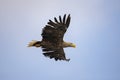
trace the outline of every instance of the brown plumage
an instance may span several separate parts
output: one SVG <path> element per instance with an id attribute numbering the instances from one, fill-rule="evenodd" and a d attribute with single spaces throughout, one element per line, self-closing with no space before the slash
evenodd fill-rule
<path id="1" fill-rule="evenodd" d="M 30 47 L 33 46 L 37 47 L 41 47 L 43 52 L 43 55 L 50 58 L 50 59 L 53 58 L 57 61 L 58 60 L 64 60 L 68 61 L 71 59 L 66 59 L 65 54 L 63 48 L 68 47 L 75 47 L 75 45 L 73 43 L 65 42 L 63 40 L 64 35 L 66 31 L 69 26 L 71 18 L 70 15 L 70 13 L 67 17 L 66 19 L 66 13 L 63 17 L 62 19 L 60 15 L 59 18 L 59 19 L 58 21 L 56 17 L 54 18 L 54 22 L 51 20 L 49 20 L 48 24 L 43 28 L 41 36 L 42 36 L 42 40 L 40 41 L 34 41 L 30 42 L 28 46 Z"/>

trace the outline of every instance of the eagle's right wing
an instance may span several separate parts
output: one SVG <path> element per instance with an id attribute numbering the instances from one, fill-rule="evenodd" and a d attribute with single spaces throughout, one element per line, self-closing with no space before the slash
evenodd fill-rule
<path id="1" fill-rule="evenodd" d="M 64 54 L 64 49 L 63 48 L 57 49 L 52 49 L 44 48 L 42 49 L 44 53 L 42 54 L 45 56 L 50 58 L 51 60 L 53 57 L 56 61 L 59 60 L 64 60 L 69 61 L 71 59 L 66 59 L 65 52 Z"/>

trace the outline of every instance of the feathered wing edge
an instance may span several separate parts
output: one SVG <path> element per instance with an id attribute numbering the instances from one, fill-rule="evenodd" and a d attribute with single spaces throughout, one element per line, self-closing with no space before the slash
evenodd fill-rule
<path id="1" fill-rule="evenodd" d="M 48 25 L 49 25 L 57 29 L 58 28 L 60 28 L 62 26 L 63 29 L 65 29 L 65 32 L 69 26 L 70 22 L 71 19 L 70 14 L 66 17 L 66 13 L 63 17 L 62 19 L 60 15 L 59 18 L 59 19 L 58 21 L 56 17 L 54 17 L 54 22 L 51 20 L 49 20 Z"/>
<path id="2" fill-rule="evenodd" d="M 71 59 L 66 59 L 65 54 L 63 48 L 59 48 L 61 49 L 55 49 L 57 50 L 51 49 L 43 49 L 43 51 L 47 51 L 46 52 L 42 54 L 46 57 L 49 57 L 50 59 L 54 58 L 57 62 L 57 60 L 62 60 L 69 61 Z"/>

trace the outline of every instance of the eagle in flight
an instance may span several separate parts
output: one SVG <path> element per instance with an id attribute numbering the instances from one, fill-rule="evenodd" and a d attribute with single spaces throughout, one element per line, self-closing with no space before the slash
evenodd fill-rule
<path id="1" fill-rule="evenodd" d="M 70 13 L 67 17 L 66 15 L 66 13 L 63 17 L 62 19 L 60 15 L 59 17 L 59 21 L 56 17 L 54 17 L 54 21 L 50 20 L 49 21 L 45 27 L 43 28 L 41 36 L 42 36 L 42 40 L 40 41 L 32 40 L 28 45 L 28 47 L 41 47 L 43 52 L 43 55 L 50 58 L 50 59 L 54 58 L 57 62 L 57 60 L 63 60 L 68 61 L 71 59 L 66 59 L 65 53 L 63 48 L 70 47 L 74 47 L 74 48 L 76 47 L 75 44 L 69 42 L 65 42 L 63 39 L 64 35 L 67 30 L 68 26 L 69 28 L 70 20 L 71 20 Z"/>

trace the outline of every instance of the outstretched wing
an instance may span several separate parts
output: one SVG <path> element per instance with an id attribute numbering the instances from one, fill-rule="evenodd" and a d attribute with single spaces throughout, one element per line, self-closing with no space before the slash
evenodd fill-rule
<path id="1" fill-rule="evenodd" d="M 44 53 L 42 54 L 45 56 L 50 58 L 54 58 L 56 60 L 64 60 L 69 61 L 69 59 L 66 59 L 64 51 L 62 46 L 61 46 L 63 42 L 63 38 L 64 34 L 69 26 L 70 22 L 70 16 L 69 14 L 66 18 L 66 13 L 63 17 L 62 19 L 60 15 L 59 18 L 59 19 L 58 21 L 56 17 L 54 18 L 54 22 L 51 20 L 50 19 L 48 23 L 43 29 L 42 34 L 41 34 L 43 38 L 42 41 L 43 45 L 41 46 Z"/>
<path id="2" fill-rule="evenodd" d="M 44 49 L 42 50 L 46 52 L 44 53 L 43 54 L 43 55 L 50 58 L 51 60 L 53 57 L 56 61 L 59 60 L 64 60 L 69 61 L 71 59 L 66 59 L 65 54 L 63 48 L 59 48 L 61 49 Z"/>
<path id="3" fill-rule="evenodd" d="M 66 13 L 63 17 L 62 19 L 60 15 L 59 18 L 59 19 L 58 21 L 56 17 L 54 18 L 54 22 L 51 20 L 50 19 L 48 23 L 43 29 L 42 34 L 41 34 L 43 38 L 42 41 L 51 42 L 49 43 L 56 44 L 60 43 L 64 40 L 63 39 L 64 34 L 69 26 L 70 22 L 70 18 L 71 20 L 70 15 L 70 13 L 66 18 Z"/>

